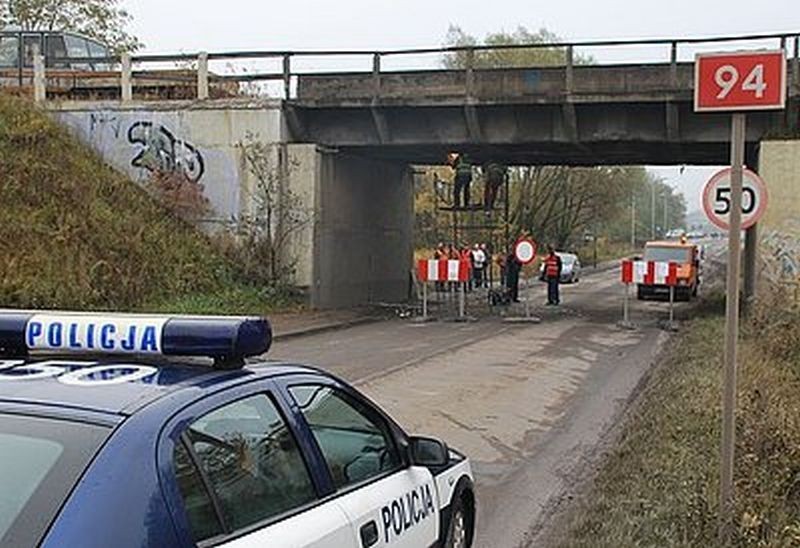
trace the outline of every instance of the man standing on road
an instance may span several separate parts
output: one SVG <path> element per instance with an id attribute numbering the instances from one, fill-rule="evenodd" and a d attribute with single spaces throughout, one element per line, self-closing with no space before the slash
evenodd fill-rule
<path id="1" fill-rule="evenodd" d="M 477 242 L 473 247 L 472 254 L 473 276 L 473 281 L 474 287 L 479 288 L 483 287 L 484 273 L 486 262 L 486 255 Z"/>
<path id="2" fill-rule="evenodd" d="M 544 270 L 545 276 L 548 286 L 548 296 L 547 305 L 559 305 L 560 301 L 559 288 L 559 284 L 562 267 L 562 262 L 560 258 L 556 253 L 552 245 L 548 246 L 548 254 L 544 261 Z"/>
<path id="3" fill-rule="evenodd" d="M 505 267 L 506 286 L 509 292 L 509 297 L 512 302 L 519 302 L 519 277 L 522 266 L 522 263 L 517 258 L 513 250 L 506 256 Z"/>

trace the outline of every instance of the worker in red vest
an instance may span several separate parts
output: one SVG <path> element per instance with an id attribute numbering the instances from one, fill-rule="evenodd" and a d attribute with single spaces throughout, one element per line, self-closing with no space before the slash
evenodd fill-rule
<path id="1" fill-rule="evenodd" d="M 559 288 L 559 284 L 562 267 L 562 263 L 561 259 L 556 253 L 553 246 L 548 246 L 548 254 L 544 261 L 544 269 L 545 279 L 548 285 L 548 296 L 547 305 L 557 305 L 560 303 Z"/>

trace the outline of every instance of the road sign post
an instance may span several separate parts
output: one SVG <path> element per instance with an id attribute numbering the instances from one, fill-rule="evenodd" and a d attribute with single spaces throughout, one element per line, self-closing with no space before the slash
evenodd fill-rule
<path id="1" fill-rule="evenodd" d="M 704 192 L 704 207 L 711 221 L 729 231 L 729 243 L 726 288 L 726 327 L 725 331 L 722 406 L 722 429 L 720 475 L 718 539 L 723 546 L 729 544 L 733 527 L 733 470 L 734 466 L 737 350 L 739 323 L 739 285 L 741 254 L 741 231 L 743 227 L 743 184 L 745 147 L 746 111 L 784 108 L 786 96 L 786 66 L 785 53 L 782 49 L 777 51 L 758 51 L 704 54 L 697 54 L 695 61 L 695 92 L 694 111 L 699 112 L 732 111 L 730 188 L 719 187 L 722 172 L 711 179 Z M 750 189 L 748 211 L 744 212 L 747 226 L 754 224 L 763 211 L 766 203 L 766 191 L 761 201 L 757 191 Z M 709 194 L 714 202 L 722 202 L 721 208 L 709 206 Z M 727 221 L 721 217 L 727 214 Z"/>
<path id="2" fill-rule="evenodd" d="M 427 281 L 422 281 L 422 291 L 423 295 L 422 306 L 422 320 L 427 322 L 428 318 L 428 290 L 427 285 L 428 285 Z"/>
<path id="3" fill-rule="evenodd" d="M 625 328 L 630 328 L 632 325 L 630 321 L 629 303 L 630 295 L 630 284 L 625 283 L 624 286 L 623 316 L 623 321 L 621 326 Z"/>
<path id="4" fill-rule="evenodd" d="M 731 156 L 731 203 L 726 291 L 726 323 L 725 336 L 721 459 L 720 482 L 720 542 L 726 542 L 729 538 L 732 530 L 733 508 L 733 472 L 735 452 L 735 419 L 736 397 L 737 348 L 739 322 L 739 285 L 741 254 L 741 226 L 742 176 L 745 142 L 745 114 L 737 113 L 732 115 Z"/>
<path id="5" fill-rule="evenodd" d="M 513 250 L 515 258 L 523 266 L 530 264 L 535 260 L 537 253 L 538 247 L 535 241 L 528 237 L 521 237 L 515 242 Z M 537 323 L 541 322 L 541 318 L 531 315 L 530 310 L 530 303 L 529 280 L 527 276 L 525 278 L 525 317 L 508 317 L 504 319 L 505 322 L 514 323 Z"/>

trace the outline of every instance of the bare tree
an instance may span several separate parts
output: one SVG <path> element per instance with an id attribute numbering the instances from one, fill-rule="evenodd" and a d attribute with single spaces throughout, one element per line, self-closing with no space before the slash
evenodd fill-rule
<path id="1" fill-rule="evenodd" d="M 117 52 L 138 50 L 142 45 L 136 37 L 127 32 L 126 28 L 131 19 L 130 14 L 120 6 L 120 0 L 0 0 L 0 27 L 7 25 L 19 26 L 24 30 L 56 30 L 75 31 L 95 39 L 108 45 Z"/>
<path id="2" fill-rule="evenodd" d="M 291 284 L 298 260 L 288 248 L 293 237 L 311 222 L 312 216 L 310 208 L 304 207 L 301 198 L 289 187 L 287 179 L 293 165 L 286 157 L 286 169 L 282 170 L 274 147 L 265 143 L 249 132 L 244 141 L 238 144 L 246 167 L 255 180 L 255 187 L 251 195 L 252 207 L 249 212 L 237 218 L 241 266 L 253 277 L 267 280 L 274 286 L 286 286 Z"/>

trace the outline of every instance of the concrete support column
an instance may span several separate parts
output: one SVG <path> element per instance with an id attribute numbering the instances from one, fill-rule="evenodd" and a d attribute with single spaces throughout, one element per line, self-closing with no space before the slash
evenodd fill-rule
<path id="1" fill-rule="evenodd" d="M 413 240 L 413 185 L 408 167 L 402 163 L 381 161 L 342 153 L 323 153 L 320 157 L 321 164 L 317 203 L 318 212 L 314 232 L 314 285 L 311 296 L 313 308 L 336 308 L 372 303 L 403 303 L 409 295 Z"/>
<path id="2" fill-rule="evenodd" d="M 34 73 L 33 77 L 34 97 L 34 101 L 37 103 L 45 102 L 46 98 L 45 62 L 38 44 L 33 44 L 33 69 Z"/>
<path id="3" fill-rule="evenodd" d="M 205 100 L 209 98 L 208 71 L 208 56 L 207 52 L 201 52 L 198 56 L 197 79 L 197 99 L 201 100 Z"/>
<path id="4" fill-rule="evenodd" d="M 746 315 L 750 312 L 751 306 L 757 292 L 757 275 L 758 253 L 758 225 L 756 224 L 745 231 L 744 252 L 743 299 L 743 313 Z"/>
<path id="5" fill-rule="evenodd" d="M 750 312 L 752 308 L 752 303 L 756 296 L 757 292 L 758 248 L 758 225 L 754 225 L 745 231 L 743 262 L 743 273 L 742 300 L 741 307 L 743 315 L 747 316 Z M 758 146 L 746 155 L 746 167 L 752 171 L 758 172 Z"/>
<path id="6" fill-rule="evenodd" d="M 121 54 L 121 99 L 122 103 L 130 103 L 133 97 L 132 78 L 132 61 L 129 53 L 126 52 Z"/>

